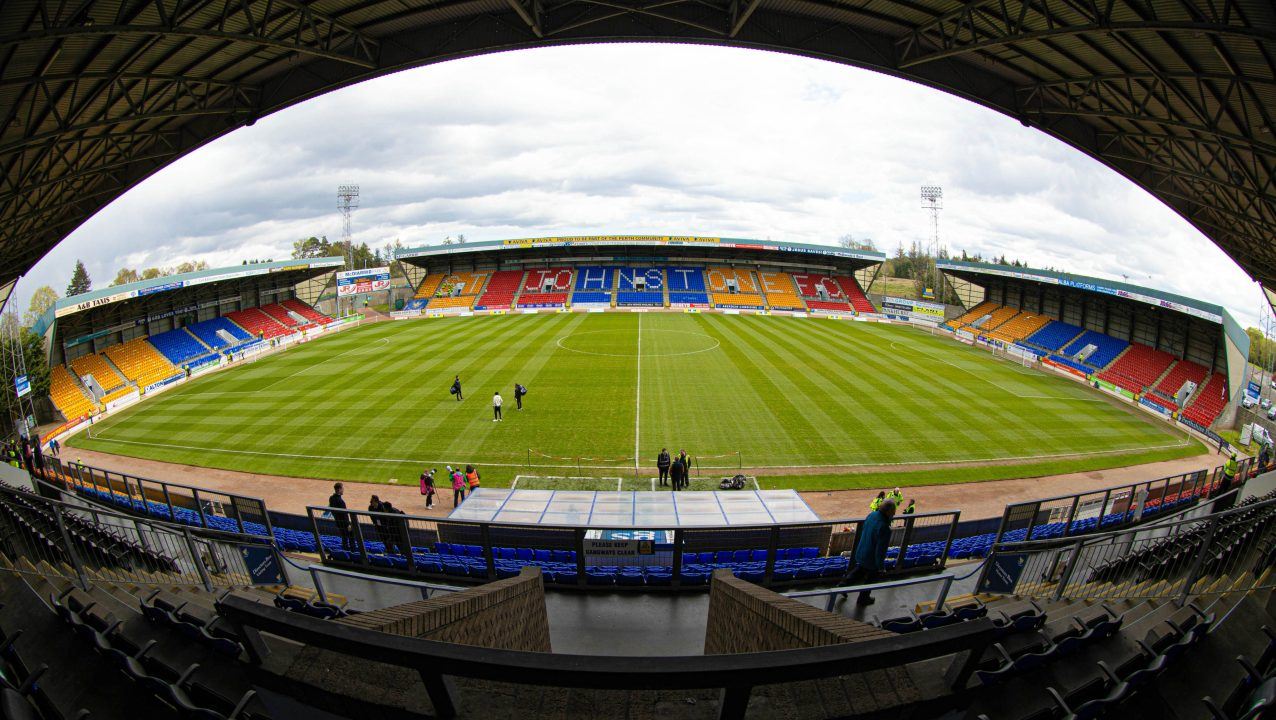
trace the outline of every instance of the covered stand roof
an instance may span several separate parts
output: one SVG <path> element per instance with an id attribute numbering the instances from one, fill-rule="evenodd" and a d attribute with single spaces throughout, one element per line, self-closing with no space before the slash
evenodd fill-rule
<path id="1" fill-rule="evenodd" d="M 403 68 L 485 52 L 557 44 L 626 40 L 714 43 L 785 51 L 880 70 L 972 99 L 1061 139 L 1129 177 L 1180 213 L 1268 288 L 1276 288 L 1276 140 L 1271 129 L 1276 108 L 1276 7 L 1268 0 L 874 0 L 852 3 L 831 0 L 138 0 L 88 0 L 76 3 L 7 0 L 0 15 L 0 287 L 26 271 L 55 244 L 123 191 L 195 147 L 279 109 L 338 87 Z"/>

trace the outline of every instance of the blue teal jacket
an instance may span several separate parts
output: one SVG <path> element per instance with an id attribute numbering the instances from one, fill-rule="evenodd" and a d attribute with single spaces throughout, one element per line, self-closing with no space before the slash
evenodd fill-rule
<path id="1" fill-rule="evenodd" d="M 855 551 L 854 558 L 857 565 L 867 567 L 879 572 L 884 569 L 884 562 L 889 545 L 891 534 L 890 523 L 880 511 L 873 511 L 865 519 Z"/>

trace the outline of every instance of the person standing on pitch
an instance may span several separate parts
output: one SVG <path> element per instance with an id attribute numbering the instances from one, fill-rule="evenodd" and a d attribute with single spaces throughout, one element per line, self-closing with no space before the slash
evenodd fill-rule
<path id="1" fill-rule="evenodd" d="M 458 506 L 465 498 L 466 482 L 462 474 L 459 469 L 454 470 L 451 466 L 447 466 L 447 470 L 450 477 L 454 494 L 454 507 Z"/>
<path id="2" fill-rule="evenodd" d="M 864 522 L 854 550 L 854 566 L 848 574 L 845 581 L 847 585 L 868 584 L 884 570 L 884 563 L 891 537 L 891 523 L 895 514 L 896 506 L 892 500 L 886 498 L 877 509 L 869 513 Z M 876 601 L 871 596 L 871 591 L 860 591 L 857 601 L 858 606 L 867 606 Z"/>
<path id="3" fill-rule="evenodd" d="M 494 416 L 493 421 L 498 422 L 502 420 L 502 406 L 503 400 L 498 391 L 494 393 L 493 400 L 493 408 Z"/>
<path id="4" fill-rule="evenodd" d="M 433 501 L 436 490 L 434 483 L 434 468 L 423 472 L 420 476 L 420 493 L 426 498 L 426 509 L 433 508 Z"/>
<path id="5" fill-rule="evenodd" d="M 671 458 L 666 448 L 662 448 L 657 460 L 657 466 L 659 473 L 659 482 L 660 486 L 664 486 L 668 484 L 670 474 Z"/>
<path id="6" fill-rule="evenodd" d="M 463 399 L 461 382 L 458 374 L 455 378 L 450 390 L 451 394 L 453 394 L 458 402 Z"/>
<path id="7" fill-rule="evenodd" d="M 682 479 L 685 472 L 681 457 L 673 459 L 670 469 L 670 473 L 671 491 L 677 491 L 681 489 Z"/>
<path id="8" fill-rule="evenodd" d="M 516 400 L 516 409 L 520 411 L 522 410 L 522 399 L 527 393 L 526 387 L 516 382 L 514 390 L 514 396 Z"/>
<path id="9" fill-rule="evenodd" d="M 681 489 L 686 489 L 689 487 L 690 471 L 691 462 L 684 449 L 680 451 L 678 460 L 681 462 L 683 470 L 681 477 Z"/>

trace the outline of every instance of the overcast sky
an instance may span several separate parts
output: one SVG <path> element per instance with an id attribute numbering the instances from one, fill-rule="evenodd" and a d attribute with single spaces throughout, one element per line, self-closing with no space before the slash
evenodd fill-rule
<path id="1" fill-rule="evenodd" d="M 951 250 L 997 256 L 1163 289 L 1226 305 L 1243 325 L 1255 324 L 1262 296 L 1245 274 L 1207 239 L 1151 196 L 1081 153 L 992 111 L 911 83 L 832 63 L 740 49 L 666 45 L 601 45 L 521 51 L 445 63 L 360 84 L 283 111 L 200 149 L 149 179 L 87 222 L 38 264 L 19 285 L 19 308 L 25 310 L 31 290 L 46 283 L 63 293 L 76 257 L 83 258 L 96 287 L 108 285 L 119 266 L 142 267 L 202 259 L 214 267 L 288 256 L 293 240 L 312 235 L 340 236 L 335 190 L 342 183 L 361 184 L 361 206 L 354 215 L 355 239 L 379 247 L 398 238 L 406 246 L 438 243 L 446 235 L 464 234 L 470 241 L 563 234 L 667 234 L 767 238 L 830 244 L 843 234 L 872 238 L 884 253 L 930 236 L 929 218 L 918 202 L 919 185 L 940 184 L 945 190 L 940 236 Z"/>

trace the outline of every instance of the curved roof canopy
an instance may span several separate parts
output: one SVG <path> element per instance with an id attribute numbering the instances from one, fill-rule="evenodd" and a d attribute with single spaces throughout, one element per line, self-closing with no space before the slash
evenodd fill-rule
<path id="1" fill-rule="evenodd" d="M 81 0 L 62 4 L 37 0 L 0 0 L 0 286 L 25 272 L 63 237 L 128 188 L 192 149 L 259 117 L 337 87 L 404 68 L 491 51 L 558 44 L 624 40 L 716 43 L 789 52 L 875 69 L 948 91 L 1013 116 L 1097 158 L 1153 193 L 1198 228 L 1268 288 L 1276 288 L 1276 130 L 1276 8 L 1270 0 Z"/>

